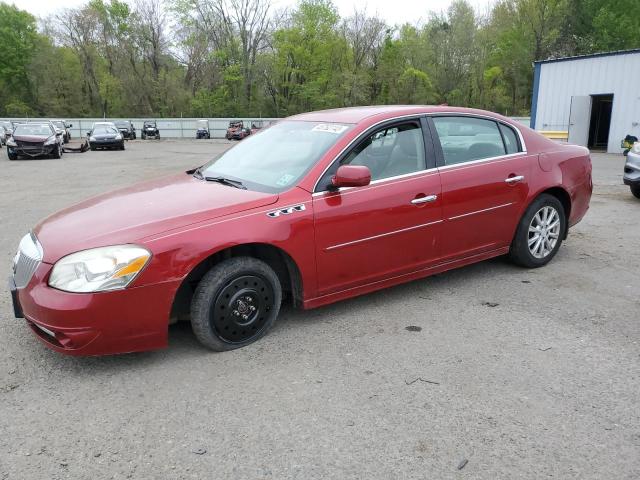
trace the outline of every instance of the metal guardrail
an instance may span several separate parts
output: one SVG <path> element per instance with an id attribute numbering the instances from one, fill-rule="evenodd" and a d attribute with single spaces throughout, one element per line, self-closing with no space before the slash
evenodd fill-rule
<path id="1" fill-rule="evenodd" d="M 146 118 L 64 118 L 65 121 L 72 124 L 71 132 L 72 138 L 77 139 L 86 136 L 87 131 L 90 130 L 94 122 L 129 120 L 133 123 L 136 129 L 137 138 L 140 138 L 140 133 L 145 120 L 155 120 L 159 129 L 162 138 L 195 138 L 198 120 L 208 120 L 212 138 L 224 138 L 230 121 L 239 120 L 243 121 L 246 127 L 250 127 L 252 122 L 260 121 L 265 123 L 265 127 L 268 122 L 278 121 L 281 118 L 239 117 L 217 118 L 155 118 L 149 117 Z M 54 119 L 58 118 L 22 118 L 6 118 L 7 121 L 28 121 L 33 122 Z M 509 117 L 513 120 L 529 126 L 529 117 Z"/>
<path id="2" fill-rule="evenodd" d="M 70 129 L 72 138 L 76 139 L 86 136 L 87 131 L 90 130 L 94 122 L 129 120 L 133 123 L 136 129 L 137 138 L 140 138 L 140 133 L 145 120 L 155 120 L 160 131 L 161 138 L 195 138 L 198 120 L 208 120 L 212 138 L 224 138 L 230 121 L 239 120 L 243 121 L 246 127 L 251 127 L 252 122 L 262 122 L 266 125 L 270 122 L 280 120 L 276 118 L 241 117 L 225 118 L 155 118 L 149 117 L 147 118 L 65 118 L 63 120 L 73 125 Z M 34 122 L 58 118 L 7 118 L 6 121 L 25 121 Z"/>

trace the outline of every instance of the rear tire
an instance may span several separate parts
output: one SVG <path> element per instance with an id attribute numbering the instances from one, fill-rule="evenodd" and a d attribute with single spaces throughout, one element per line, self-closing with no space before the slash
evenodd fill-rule
<path id="1" fill-rule="evenodd" d="M 279 279 L 271 267 L 262 261 L 251 257 L 234 257 L 226 260 L 214 266 L 202 279 L 196 289 L 191 304 L 191 322 L 194 333 L 200 342 L 209 349 L 216 351 L 226 351 L 242 347 L 254 342 L 266 334 L 273 325 L 278 315 L 282 299 L 282 292 Z"/>
<path id="2" fill-rule="evenodd" d="M 630 186 L 631 193 L 637 198 L 640 199 L 640 186 Z"/>
<path id="3" fill-rule="evenodd" d="M 549 194 L 542 194 L 529 205 L 519 223 L 509 251 L 509 257 L 516 264 L 526 268 L 536 268 L 544 266 L 555 256 L 561 245 L 566 233 L 567 223 L 563 205 L 557 198 Z"/>

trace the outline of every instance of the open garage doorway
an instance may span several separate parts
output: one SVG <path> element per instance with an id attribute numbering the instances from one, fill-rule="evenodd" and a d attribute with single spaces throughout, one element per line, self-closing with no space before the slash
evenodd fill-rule
<path id="1" fill-rule="evenodd" d="M 588 148 L 595 150 L 607 150 L 609 135 L 611 120 L 613 100 L 613 94 L 605 94 L 601 95 L 591 95 L 592 100 L 591 105 L 591 115 L 589 129 L 588 144 Z"/>

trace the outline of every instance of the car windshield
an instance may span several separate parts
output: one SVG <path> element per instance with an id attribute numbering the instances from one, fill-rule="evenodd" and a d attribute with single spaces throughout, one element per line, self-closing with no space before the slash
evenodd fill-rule
<path id="1" fill-rule="evenodd" d="M 207 128 L 208 126 L 208 121 L 206 120 L 200 120 L 197 122 L 197 126 L 200 128 Z"/>
<path id="2" fill-rule="evenodd" d="M 99 126 L 94 129 L 94 135 L 102 135 L 115 134 L 119 133 L 117 130 L 112 127 L 106 126 Z"/>
<path id="3" fill-rule="evenodd" d="M 10 122 L 4 121 L 2 122 L 0 122 L 0 126 L 1 125 L 7 129 L 11 129 L 12 128 L 12 124 Z"/>
<path id="4" fill-rule="evenodd" d="M 155 122 L 145 122 L 144 125 L 146 127 L 155 127 Z"/>
<path id="5" fill-rule="evenodd" d="M 129 123 L 127 122 L 121 121 L 119 122 L 115 122 L 116 127 L 127 128 L 129 127 Z"/>
<path id="6" fill-rule="evenodd" d="M 44 124 L 25 124 L 23 125 L 17 125 L 14 131 L 14 135 L 17 136 L 23 135 L 24 136 L 32 135 L 39 136 L 48 136 L 52 135 L 51 126 Z"/>
<path id="7" fill-rule="evenodd" d="M 199 170 L 204 177 L 220 177 L 240 181 L 248 188 L 273 193 L 284 191 L 295 185 L 298 181 L 345 132 L 350 129 L 352 125 L 299 121 L 283 121 L 263 130 L 259 133 L 248 137 L 234 147 L 224 153 L 216 160 L 211 161 Z"/>
<path id="8" fill-rule="evenodd" d="M 64 122 L 60 121 L 54 121 L 52 122 L 57 128 L 64 129 L 65 127 Z"/>

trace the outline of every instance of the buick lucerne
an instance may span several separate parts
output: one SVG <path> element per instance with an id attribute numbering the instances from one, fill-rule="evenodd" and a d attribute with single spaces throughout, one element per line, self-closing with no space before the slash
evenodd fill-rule
<path id="1" fill-rule="evenodd" d="M 168 345 L 168 325 L 179 319 L 189 320 L 196 337 L 209 349 L 224 351 L 248 345 L 263 336 L 275 322 L 284 299 L 305 310 L 505 254 L 524 268 L 542 267 L 556 255 L 570 228 L 582 219 L 588 209 L 592 190 L 591 163 L 587 148 L 558 144 L 509 119 L 486 111 L 450 107 L 382 106 L 319 111 L 290 117 L 258 132 L 203 166 L 171 177 L 152 180 L 84 201 L 45 219 L 21 240 L 9 282 L 16 317 L 22 318 L 44 344 L 60 352 L 77 355 L 98 355 L 157 349 Z"/>

